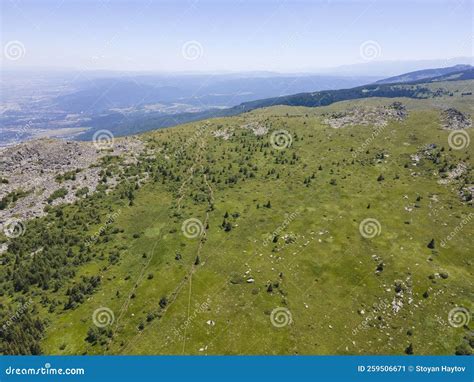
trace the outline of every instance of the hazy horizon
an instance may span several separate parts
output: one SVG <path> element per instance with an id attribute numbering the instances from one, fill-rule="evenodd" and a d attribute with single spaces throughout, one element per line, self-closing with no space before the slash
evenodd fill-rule
<path id="1" fill-rule="evenodd" d="M 378 79 L 426 69 L 449 67 L 460 65 L 474 65 L 474 56 L 470 57 L 458 57 L 447 59 L 407 60 L 385 60 L 373 62 L 343 65 L 312 70 L 301 71 L 253 70 L 198 70 L 192 71 L 136 70 L 102 69 L 86 69 L 78 67 L 2 67 L 0 73 L 6 74 L 13 73 L 56 75 L 80 72 L 86 74 L 107 77 L 121 76 L 125 74 L 139 76 L 220 76 L 257 77 L 274 76 L 278 77 L 293 76 L 306 76 L 310 75 L 315 76 L 338 77 L 362 77 Z"/>
<path id="2" fill-rule="evenodd" d="M 262 1 L 221 2 L 209 1 L 125 1 L 113 2 L 67 1 L 52 0 L 36 1 L 27 0 L 2 2 L 2 69 L 7 70 L 16 69 L 65 70 L 184 73 L 221 72 L 231 73 L 242 72 L 317 73 L 359 64 L 381 64 L 402 61 L 431 61 L 473 57 L 472 5 L 470 1 L 451 2 L 447 1 L 385 2 L 357 1 L 312 2 Z"/>

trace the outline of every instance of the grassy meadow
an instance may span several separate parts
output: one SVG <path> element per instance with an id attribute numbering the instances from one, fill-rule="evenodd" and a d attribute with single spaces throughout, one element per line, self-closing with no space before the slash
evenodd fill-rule
<path id="1" fill-rule="evenodd" d="M 471 167 L 474 144 L 456 151 L 447 144 L 450 131 L 440 128 L 440 104 L 454 106 L 473 115 L 472 103 L 457 95 L 431 100 L 386 99 L 380 98 L 338 103 L 327 107 L 313 108 L 275 106 L 227 118 L 213 119 L 150 132 L 140 136 L 147 146 L 138 163 L 128 165 L 118 188 L 107 187 L 75 204 L 56 207 L 45 217 L 28 223 L 17 253 L 4 253 L 9 260 L 1 272 L 2 304 L 16 306 L 26 297 L 33 299 L 32 317 L 40 317 L 45 327 L 39 345 L 44 354 L 405 354 L 453 354 L 472 329 L 472 322 L 460 327 L 451 326 L 448 317 L 453 308 L 464 307 L 473 312 L 473 249 L 472 221 L 462 224 L 472 215 L 472 204 L 458 196 L 463 185 L 472 183 Z M 65 240 L 51 243 L 59 251 L 71 251 L 65 261 L 74 264 L 74 271 L 65 275 L 52 274 L 47 289 L 32 285 L 27 289 L 15 290 L 10 281 L 17 266 L 33 270 L 29 254 L 36 250 L 47 229 Z M 387 106 L 397 100 L 407 106 L 408 118 L 381 127 L 357 125 L 335 129 L 324 123 L 326 116 L 355 107 Z M 100 276 L 99 284 L 79 298 L 72 308 L 64 309 L 74 285 L 91 276 Z M 366 219 L 376 220 L 375 235 L 361 235 L 361 224 Z M 461 162 L 468 168 L 460 177 L 445 176 Z M 274 145 L 272 133 L 283 131 L 284 147 Z M 113 159 L 102 164 L 113 173 L 117 171 Z M 420 154 L 418 162 L 412 158 L 433 144 L 429 155 Z M 446 239 L 460 224 L 462 228 L 451 240 Z M 256 126 L 263 129 L 261 136 L 251 129 Z M 94 325 L 105 317 L 106 326 Z M 106 223 L 109 214 L 114 214 L 113 222 Z"/>

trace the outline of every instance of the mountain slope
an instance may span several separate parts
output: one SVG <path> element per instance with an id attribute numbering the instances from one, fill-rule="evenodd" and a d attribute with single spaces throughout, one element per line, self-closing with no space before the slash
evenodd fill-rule
<path id="1" fill-rule="evenodd" d="M 430 82 L 454 81 L 470 80 L 474 79 L 474 68 L 453 72 L 439 76 L 435 77 L 429 79 Z"/>
<path id="2" fill-rule="evenodd" d="M 439 105 L 461 108 L 473 107 L 453 88 L 453 96 L 441 94 L 430 105 L 431 99 L 395 99 L 406 103 L 407 108 L 383 98 L 349 101 L 318 108 L 280 106 L 154 131 L 132 138 L 142 141 L 142 149 L 132 158 L 116 155 L 119 148 L 127 152 L 127 139 L 117 139 L 112 147 L 102 149 L 100 161 L 72 175 L 71 170 L 54 180 L 69 190 L 81 190 L 83 172 L 96 170 L 100 181 L 95 192 L 86 192 L 73 204 L 61 204 L 62 195 L 49 205 L 46 216 L 23 221 L 23 231 L 16 237 L 1 237 L 6 245 L 0 275 L 1 300 L 0 317 L 4 323 L 21 308 L 20 318 L 0 332 L 0 352 L 71 354 L 403 354 L 409 347 L 416 354 L 451 354 L 471 351 L 473 324 L 465 317 L 466 326 L 452 326 L 453 310 L 462 320 L 464 312 L 472 311 L 473 291 L 472 236 L 467 234 L 472 213 L 472 170 L 473 144 L 453 149 L 449 130 L 444 130 Z M 28 159 L 26 147 L 19 147 L 22 160 Z M 472 127 L 461 133 L 472 134 Z"/>
<path id="3" fill-rule="evenodd" d="M 449 94 L 448 90 L 441 88 L 433 88 L 427 85 L 435 82 L 465 80 L 471 79 L 473 75 L 473 68 L 464 70 L 455 72 L 445 75 L 426 80 L 420 80 L 405 84 L 374 84 L 347 89 L 332 90 L 308 93 L 303 93 L 282 97 L 278 97 L 241 104 L 232 109 L 245 111 L 277 105 L 300 106 L 312 107 L 329 105 L 333 103 L 346 100 L 376 97 L 386 97 L 390 98 L 399 97 L 404 97 L 418 99 L 425 99 L 439 96 L 440 92 L 445 94 Z"/>
<path id="4" fill-rule="evenodd" d="M 431 69 L 427 69 L 406 73 L 397 76 L 391 77 L 377 81 L 376 80 L 376 84 L 404 83 L 412 82 L 430 79 L 443 76 L 452 73 L 456 72 L 460 72 L 473 69 L 473 67 L 469 65 L 455 65 L 455 66 L 439 68 Z"/>

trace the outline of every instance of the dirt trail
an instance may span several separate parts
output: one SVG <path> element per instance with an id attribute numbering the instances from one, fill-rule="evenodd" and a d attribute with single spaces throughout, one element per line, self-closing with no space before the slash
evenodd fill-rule
<path id="1" fill-rule="evenodd" d="M 112 337 L 108 340 L 106 348 L 107 350 L 109 346 L 113 341 L 115 332 L 118 330 L 120 321 L 123 316 L 127 311 L 131 301 L 133 295 L 144 277 L 145 273 L 154 257 L 155 249 L 162 237 L 161 233 L 160 236 L 154 244 L 149 257 L 147 261 L 142 268 L 135 282 L 134 283 L 132 288 L 124 301 L 117 317 L 115 321 L 115 324 L 113 328 L 113 333 Z M 106 354 L 106 351 L 103 352 Z"/>
<path id="2" fill-rule="evenodd" d="M 206 143 L 204 139 L 201 139 L 195 158 L 195 162 L 188 172 L 192 172 L 189 177 L 184 180 L 180 187 L 178 192 L 180 196 L 178 200 L 178 210 L 180 209 L 182 200 L 184 199 L 186 192 L 186 186 L 191 179 L 195 174 L 195 170 L 196 166 L 200 166 L 200 170 L 208 189 L 208 209 L 214 200 L 213 190 L 208 181 L 207 176 L 204 172 L 204 167 L 202 164 L 202 154 L 205 148 Z M 192 281 L 193 275 L 199 267 L 193 262 L 190 270 L 184 278 L 179 283 L 169 296 L 167 306 L 161 310 L 161 320 L 176 300 L 189 280 L 187 315 L 187 319 L 189 319 L 191 309 L 192 291 Z M 137 342 L 146 329 L 150 329 L 154 324 L 154 320 L 145 330 L 139 332 L 124 346 L 120 349 L 120 353 L 125 353 L 133 344 Z M 202 251 L 207 235 L 205 228 L 202 233 L 196 253 L 196 257 L 201 258 Z M 122 317 L 124 311 L 128 309 L 130 299 L 127 299 L 122 308 L 119 319 Z M 186 327 L 184 332 L 183 345 L 183 353 L 185 352 L 187 327 Z M 209 219 L 209 212 L 206 212 L 206 216 L 202 226 L 207 227 Z M 143 268 L 139 281 L 143 276 L 147 268 Z M 136 288 L 134 288 L 129 296 L 131 295 Z"/>
<path id="3" fill-rule="evenodd" d="M 209 212 L 206 212 L 206 216 L 205 220 L 203 224 L 204 228 L 203 234 L 201 237 L 196 256 L 196 259 L 201 257 L 201 251 L 204 243 L 205 243 L 207 235 L 206 228 L 208 226 L 209 218 Z M 192 279 L 193 275 L 196 270 L 196 264 L 193 264 L 190 274 L 189 279 L 188 307 L 187 308 L 187 318 L 186 322 L 189 322 L 190 312 L 191 308 L 192 288 Z M 207 186 L 208 190 L 208 207 L 211 207 L 214 201 L 213 190 L 207 179 L 207 176 L 204 172 L 204 167 L 201 163 L 201 171 L 203 174 L 203 179 Z M 186 342 L 187 330 L 187 326 L 185 326 L 184 334 L 183 339 L 183 343 L 182 354 L 185 354 Z M 204 260 L 203 266 L 205 262 Z"/>

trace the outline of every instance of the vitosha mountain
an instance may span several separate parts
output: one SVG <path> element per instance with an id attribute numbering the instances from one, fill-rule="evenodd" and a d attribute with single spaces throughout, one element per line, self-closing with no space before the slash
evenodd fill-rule
<path id="1" fill-rule="evenodd" d="M 0 149 L 0 257 L 0 320 L 4 323 L 0 332 L 1 354 L 113 355 L 124 354 L 279 354 L 362 354 L 469 355 L 473 352 L 474 338 L 469 314 L 473 299 L 473 235 L 469 234 L 473 219 L 472 118 L 474 113 L 472 67 L 404 74 L 384 82 L 336 90 L 321 90 L 243 103 L 238 106 L 178 115 L 168 122 L 160 117 L 124 120 L 117 124 L 98 123 L 92 131 L 93 141 L 35 139 Z"/>

